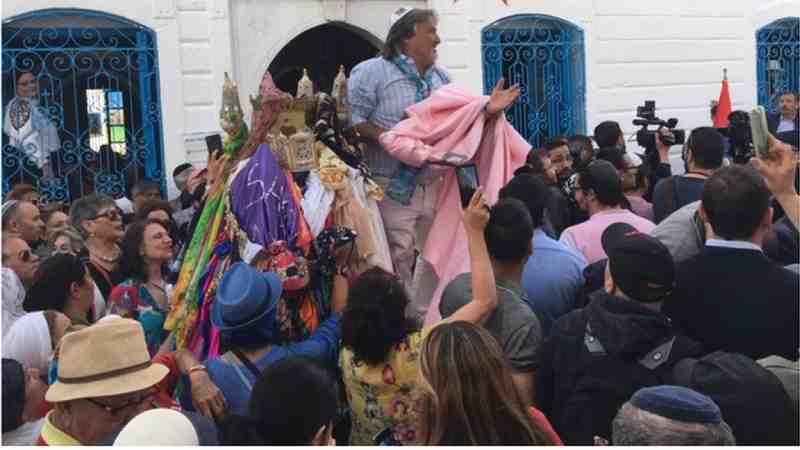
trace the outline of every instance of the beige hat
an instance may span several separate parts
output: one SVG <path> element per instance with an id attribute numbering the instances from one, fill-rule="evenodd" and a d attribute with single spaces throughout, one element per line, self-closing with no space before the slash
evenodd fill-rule
<path id="1" fill-rule="evenodd" d="M 119 395 L 139 391 L 153 386 L 164 378 L 169 371 L 164 365 L 151 363 L 142 326 L 135 320 L 118 318 L 106 320 L 64 336 L 61 341 L 57 381 L 48 389 L 45 398 L 48 402 L 61 402 L 78 399 Z"/>
<path id="2" fill-rule="evenodd" d="M 142 413 L 133 418 L 121 431 L 114 441 L 113 446 L 199 446 L 199 441 L 197 432 L 189 419 L 182 413 L 171 409 L 157 408 Z"/>

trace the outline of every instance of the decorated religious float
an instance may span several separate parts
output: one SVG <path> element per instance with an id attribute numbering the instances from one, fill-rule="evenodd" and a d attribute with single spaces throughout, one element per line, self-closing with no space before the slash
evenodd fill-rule
<path id="1" fill-rule="evenodd" d="M 217 162 L 210 162 L 209 173 L 212 179 L 202 210 L 195 218 L 193 237 L 180 252 L 181 269 L 165 328 L 174 332 L 175 348 L 189 348 L 199 359 L 220 355 L 220 336 L 209 320 L 216 289 L 227 269 L 240 259 L 263 271 L 275 272 L 283 279 L 284 292 L 279 304 L 276 322 L 280 344 L 306 339 L 330 312 L 330 293 L 337 259 L 353 276 L 374 265 L 392 271 L 389 249 L 377 203 L 384 196 L 381 188 L 372 180 L 357 143 L 358 137 L 341 126 L 347 119 L 346 95 L 347 80 L 342 66 L 334 82 L 333 95 L 315 92 L 305 69 L 295 97 L 277 89 L 269 73 L 264 74 L 257 97 L 249 96 L 253 110 L 250 131 L 245 124 L 237 87 L 226 74 L 220 114 L 221 125 L 227 136 L 224 142 L 224 156 Z"/>

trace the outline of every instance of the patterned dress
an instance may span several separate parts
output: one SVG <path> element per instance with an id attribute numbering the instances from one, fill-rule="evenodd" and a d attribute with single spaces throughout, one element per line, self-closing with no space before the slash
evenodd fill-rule
<path id="1" fill-rule="evenodd" d="M 169 334 L 164 328 L 164 322 L 170 310 L 163 309 L 140 281 L 131 278 L 124 281 L 113 289 L 110 296 L 108 314 L 116 314 L 122 317 L 136 320 L 140 322 L 144 330 L 146 341 L 151 357 L 155 356 L 162 344 Z"/>
<path id="2" fill-rule="evenodd" d="M 414 405 L 419 369 L 419 357 L 421 344 L 428 330 L 412 333 L 392 349 L 383 363 L 372 367 L 356 359 L 351 349 L 343 348 L 340 355 L 340 364 L 352 414 L 351 445 L 375 445 L 374 437 L 387 428 L 391 428 L 393 439 L 405 445 L 411 445 L 417 441 L 416 428 L 417 420 Z"/>

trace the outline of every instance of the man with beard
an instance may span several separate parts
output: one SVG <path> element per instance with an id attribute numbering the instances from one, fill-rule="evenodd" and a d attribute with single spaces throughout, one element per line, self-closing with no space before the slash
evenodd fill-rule
<path id="1" fill-rule="evenodd" d="M 780 99 L 781 113 L 768 115 L 768 128 L 771 134 L 775 134 L 783 132 L 793 131 L 797 132 L 800 128 L 800 113 L 798 107 L 800 103 L 800 94 L 796 92 L 787 92 L 781 95 Z"/>

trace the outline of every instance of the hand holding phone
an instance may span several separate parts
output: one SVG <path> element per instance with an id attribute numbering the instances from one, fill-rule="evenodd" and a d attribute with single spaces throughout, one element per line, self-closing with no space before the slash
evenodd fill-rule
<path id="1" fill-rule="evenodd" d="M 767 159 L 769 154 L 769 134 L 766 117 L 766 111 L 762 106 L 758 106 L 752 110 L 749 116 L 750 121 L 751 133 L 754 148 L 758 157 L 762 159 Z"/>
<path id="2" fill-rule="evenodd" d="M 223 146 L 221 136 L 220 134 L 216 134 L 205 137 L 205 139 L 209 156 L 209 160 L 213 158 L 215 151 L 223 151 Z"/>
<path id="3" fill-rule="evenodd" d="M 477 166 L 473 163 L 472 163 L 456 167 L 456 173 L 462 207 L 465 210 L 470 204 L 471 199 L 479 184 Z"/>

